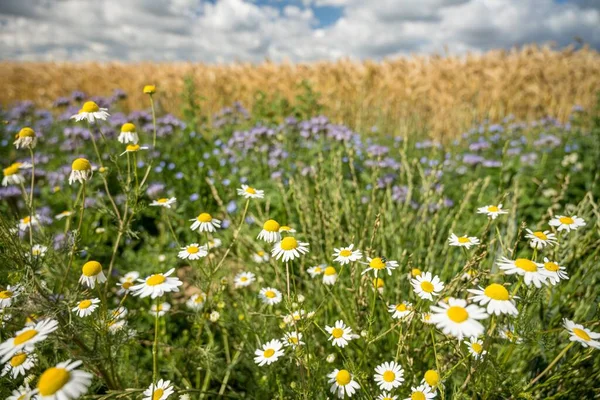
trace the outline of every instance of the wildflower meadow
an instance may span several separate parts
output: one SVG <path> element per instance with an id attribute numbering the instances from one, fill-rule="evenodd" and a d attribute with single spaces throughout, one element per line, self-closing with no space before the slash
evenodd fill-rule
<path id="1" fill-rule="evenodd" d="M 188 82 L 179 111 L 167 114 L 161 98 L 172 97 L 158 80 L 133 89 L 137 92 L 63 93 L 48 109 L 26 100 L 1 108 L 0 151 L 3 171 L 0 206 L 0 398 L 13 400 L 128 399 L 411 399 L 575 399 L 600 397 L 600 206 L 600 105 L 574 106 L 567 115 L 522 120 L 511 115 L 475 121 L 469 129 L 438 139 L 423 129 L 387 132 L 388 126 L 355 127 L 330 118 L 318 92 L 306 82 L 298 95 L 289 100 L 265 97 L 249 106 L 237 101 L 214 114 L 203 107 L 202 87 Z"/>

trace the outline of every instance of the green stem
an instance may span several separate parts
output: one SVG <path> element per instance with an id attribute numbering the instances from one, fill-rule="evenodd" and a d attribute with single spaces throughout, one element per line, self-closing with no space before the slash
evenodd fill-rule
<path id="1" fill-rule="evenodd" d="M 571 343 L 567 345 L 543 371 L 539 374 L 528 384 L 524 390 L 525 391 L 527 390 L 538 381 L 547 373 L 551 370 L 554 366 L 567 352 L 575 343 L 576 342 L 571 342 Z"/>
<path id="2" fill-rule="evenodd" d="M 153 358 L 153 376 L 152 380 L 155 386 L 157 382 L 158 364 L 158 346 L 159 324 L 159 320 L 158 313 L 160 302 L 160 295 L 156 299 L 155 325 L 154 339 L 152 352 Z M 153 387 L 152 396 L 154 395 L 154 389 Z"/>

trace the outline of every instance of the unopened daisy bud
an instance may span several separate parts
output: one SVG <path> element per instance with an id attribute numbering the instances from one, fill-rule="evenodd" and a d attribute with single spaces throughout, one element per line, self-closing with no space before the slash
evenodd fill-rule
<path id="1" fill-rule="evenodd" d="M 108 169 L 105 167 L 103 166 L 99 168 L 98 169 L 99 172 L 104 174 L 104 173 L 108 172 Z"/>
<path id="2" fill-rule="evenodd" d="M 437 386 L 439 384 L 440 378 L 439 374 L 434 370 L 429 370 L 425 372 L 423 380 L 430 386 L 433 387 Z"/>
<path id="3" fill-rule="evenodd" d="M 22 148 L 29 148 L 33 149 L 37 143 L 36 133 L 32 128 L 28 127 L 23 127 L 16 136 L 15 142 L 13 143 L 17 149 Z"/>
<path id="4" fill-rule="evenodd" d="M 222 309 L 225 307 L 225 303 L 222 301 L 217 304 L 217 308 Z"/>
<path id="5" fill-rule="evenodd" d="M 326 357 L 326 361 L 329 363 L 333 363 L 334 362 L 336 358 L 335 354 L 332 353 L 330 354 Z"/>
<path id="6" fill-rule="evenodd" d="M 120 133 L 118 137 L 118 141 L 125 144 L 130 143 L 137 144 L 139 140 L 139 137 L 136 131 L 136 126 L 132 123 L 129 122 L 122 125 Z"/>
<path id="7" fill-rule="evenodd" d="M 421 270 L 417 268 L 413 268 L 411 271 L 412 278 L 413 277 L 415 277 L 421 275 Z"/>
<path id="8" fill-rule="evenodd" d="M 164 254 L 160 254 L 158 257 L 158 261 L 160 262 L 164 262 L 166 260 L 166 256 Z"/>
<path id="9" fill-rule="evenodd" d="M 245 318 L 246 317 L 242 314 L 240 314 L 239 313 L 238 318 L 239 321 L 243 321 Z"/>
<path id="10" fill-rule="evenodd" d="M 298 294 L 297 297 L 298 302 L 301 303 L 305 301 L 305 297 L 301 294 Z"/>
<path id="11" fill-rule="evenodd" d="M 73 182 L 77 181 L 83 183 L 91 178 L 93 173 L 92 171 L 92 167 L 90 163 L 87 159 L 83 158 L 79 158 L 74 160 L 72 164 L 72 170 L 69 179 L 69 184 L 73 185 Z"/>
<path id="12" fill-rule="evenodd" d="M 362 330 L 360 333 L 360 336 L 364 338 L 366 338 L 368 336 L 368 332 L 366 330 Z"/>
<path id="13" fill-rule="evenodd" d="M 156 93 L 156 86 L 154 85 L 145 85 L 143 89 L 143 93 L 151 95 Z"/>
<path id="14" fill-rule="evenodd" d="M 209 318 L 211 322 L 216 322 L 218 321 L 220 317 L 220 313 L 217 311 L 213 311 L 212 313 L 211 311 Z"/>

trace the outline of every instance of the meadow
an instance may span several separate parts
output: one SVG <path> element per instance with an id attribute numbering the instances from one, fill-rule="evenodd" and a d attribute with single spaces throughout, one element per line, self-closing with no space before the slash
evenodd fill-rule
<path id="1" fill-rule="evenodd" d="M 244 89 L 254 101 L 217 85 L 245 85 L 233 79 L 208 87 L 176 74 L 131 82 L 128 91 L 111 83 L 117 74 L 94 72 L 107 87 L 94 92 L 54 88 L 42 98 L 29 91 L 30 101 L 3 100 L 0 129 L 3 182 L 0 191 L 0 359 L 0 397 L 11 399 L 311 399 L 563 399 L 600 397 L 600 321 L 599 214 L 600 106 L 596 93 L 597 53 L 586 51 L 566 53 L 538 51 L 578 71 L 570 74 L 555 68 L 564 86 L 542 85 L 535 102 L 507 81 L 510 90 L 475 107 L 462 95 L 445 104 L 442 96 L 393 97 L 381 118 L 372 112 L 386 102 L 383 82 L 368 97 L 373 103 L 348 107 L 366 91 L 340 76 L 356 93 L 353 97 L 334 92 L 344 107 L 338 108 L 322 84 L 303 80 L 293 95 L 259 81 Z M 43 70 L 54 83 L 70 67 Z M 72 74 L 74 84 L 84 86 L 84 75 Z M 515 64 L 515 75 L 531 73 Z M 27 80 L 8 79 L 12 88 Z M 483 78 L 472 73 L 473 87 Z M 457 111 L 469 107 L 469 119 Z M 41 80 L 36 88 L 50 89 Z M 526 57 L 519 53 L 497 57 Z M 342 61 L 331 69 L 349 66 Z"/>

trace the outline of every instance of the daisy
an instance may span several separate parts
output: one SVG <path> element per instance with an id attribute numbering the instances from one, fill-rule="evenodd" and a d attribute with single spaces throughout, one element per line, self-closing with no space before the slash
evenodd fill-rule
<path id="1" fill-rule="evenodd" d="M 269 287 L 261 289 L 258 296 L 263 303 L 269 305 L 274 305 L 280 303 L 282 300 L 282 295 L 279 290 L 272 288 Z"/>
<path id="2" fill-rule="evenodd" d="M 406 317 L 413 312 L 412 303 L 411 303 L 404 301 L 396 305 L 392 305 L 388 306 L 388 312 L 392 314 L 392 318 L 395 319 L 401 319 Z"/>
<path id="3" fill-rule="evenodd" d="M 595 339 L 600 339 L 600 334 L 592 331 L 586 328 L 579 324 L 577 324 L 570 320 L 563 318 L 563 326 L 569 331 L 570 335 L 570 341 L 576 341 L 582 344 L 582 346 L 586 347 L 590 346 L 600 350 L 600 341 Z"/>
<path id="4" fill-rule="evenodd" d="M 506 275 L 517 274 L 524 277 L 525 284 L 529 286 L 532 284 L 539 289 L 547 278 L 543 265 L 527 259 L 519 258 L 515 260 L 510 260 L 503 256 L 498 262 L 499 268 L 503 270 Z"/>
<path id="5" fill-rule="evenodd" d="M 330 378 L 328 382 L 332 384 L 330 391 L 332 393 L 337 394 L 338 398 L 343 399 L 345 396 L 352 397 L 356 391 L 360 389 L 360 385 L 355 381 L 353 379 L 351 374 L 347 370 L 343 369 L 341 370 L 335 369 L 332 373 L 328 374 L 328 378 Z"/>
<path id="6" fill-rule="evenodd" d="M 91 101 L 86 101 L 77 114 L 72 116 L 71 119 L 75 119 L 77 121 L 87 120 L 88 122 L 92 123 L 96 120 L 106 120 L 110 115 L 105 108 L 100 108 L 95 102 Z"/>
<path id="7" fill-rule="evenodd" d="M 221 228 L 221 220 L 214 218 L 208 213 L 202 213 L 197 216 L 199 217 L 189 220 L 194 221 L 190 228 L 192 230 L 197 230 L 200 232 L 215 232 L 217 228 Z"/>
<path id="8" fill-rule="evenodd" d="M 75 312 L 80 318 L 86 317 L 90 315 L 98 308 L 98 304 L 100 304 L 100 301 L 97 297 L 92 299 L 88 299 L 80 301 L 77 306 L 72 309 L 72 312 Z"/>
<path id="9" fill-rule="evenodd" d="M 73 161 L 72 166 L 72 170 L 68 180 L 70 185 L 77 181 L 82 184 L 91 178 L 93 174 L 91 163 L 87 159 L 83 158 L 78 158 Z"/>
<path id="10" fill-rule="evenodd" d="M 217 238 L 212 238 L 214 239 L 209 240 L 207 244 L 208 244 L 208 248 L 211 249 L 220 247 L 222 244 L 222 243 L 221 239 Z"/>
<path id="11" fill-rule="evenodd" d="M 295 348 L 299 346 L 306 344 L 302 341 L 303 334 L 295 331 L 290 331 L 292 332 L 286 332 L 283 337 L 282 340 L 284 346 L 289 347 Z"/>
<path id="12" fill-rule="evenodd" d="M 502 209 L 502 203 L 497 206 L 493 205 L 489 205 L 484 207 L 479 207 L 477 213 L 480 214 L 487 214 L 487 216 L 492 218 L 492 220 L 496 219 L 500 214 L 507 214 L 507 211 L 503 210 Z"/>
<path id="13" fill-rule="evenodd" d="M 47 251 L 47 246 L 37 244 L 32 247 L 31 252 L 32 256 L 37 258 L 38 257 L 43 257 Z"/>
<path id="14" fill-rule="evenodd" d="M 242 184 L 241 188 L 237 188 L 237 194 L 246 198 L 246 199 L 253 198 L 257 198 L 261 199 L 264 198 L 264 190 L 258 190 L 254 188 L 244 184 Z"/>
<path id="15" fill-rule="evenodd" d="M 469 237 L 465 235 L 465 236 L 458 237 L 456 234 L 452 233 L 449 239 L 448 238 L 450 246 L 466 247 L 464 248 L 469 249 L 473 246 L 476 245 L 480 244 L 480 240 L 476 237 Z"/>
<path id="16" fill-rule="evenodd" d="M 309 252 L 308 248 L 309 244 L 305 242 L 299 242 L 293 237 L 289 236 L 284 238 L 279 242 L 277 242 L 272 250 L 272 256 L 279 260 L 280 258 L 284 262 L 290 261 L 300 257 L 300 255 Z"/>
<path id="17" fill-rule="evenodd" d="M 555 285 L 561 280 L 568 280 L 569 278 L 566 271 L 566 267 L 560 266 L 554 262 L 549 260 L 547 257 L 544 257 L 544 262 L 543 267 L 547 276 L 548 281 L 545 283 Z"/>
<path id="18" fill-rule="evenodd" d="M 127 325 L 127 321 L 124 319 L 114 319 L 109 321 L 108 320 L 107 326 L 111 334 L 115 334 L 123 330 Z"/>
<path id="19" fill-rule="evenodd" d="M 5 290 L 0 291 L 0 310 L 7 307 L 11 306 L 12 303 L 15 297 L 19 295 L 21 290 L 20 286 L 14 286 L 8 285 Z"/>
<path id="20" fill-rule="evenodd" d="M 234 287 L 237 288 L 246 287 L 250 285 L 256 280 L 256 275 L 251 272 L 240 272 L 235 276 L 234 281 Z"/>
<path id="21" fill-rule="evenodd" d="M 513 326 L 509 324 L 500 328 L 499 329 L 501 338 L 506 339 L 514 343 L 519 344 L 523 342 L 523 340 L 520 336 L 515 333 L 515 330 Z"/>
<path id="22" fill-rule="evenodd" d="M 128 312 L 127 308 L 123 306 L 120 306 L 115 309 L 110 310 L 109 313 L 111 317 L 111 319 L 121 319 L 125 318 L 128 313 Z"/>
<path id="23" fill-rule="evenodd" d="M 274 339 L 264 344 L 261 349 L 260 348 L 255 351 L 255 355 L 254 362 L 260 366 L 269 365 L 278 360 L 278 358 L 284 355 L 284 351 L 282 349 L 283 345 L 282 342 L 276 339 Z"/>
<path id="24" fill-rule="evenodd" d="M 440 281 L 439 277 L 437 275 L 432 277 L 432 275 L 430 272 L 426 272 L 419 275 L 415 278 L 410 281 L 413 287 L 415 292 L 420 298 L 425 299 L 432 301 L 433 299 L 432 295 L 437 296 L 444 287 L 444 283 Z"/>
<path id="25" fill-rule="evenodd" d="M 439 385 L 440 381 L 440 376 L 438 372 L 430 369 L 425 372 L 422 383 L 426 383 L 428 385 L 433 388 Z"/>
<path id="26" fill-rule="evenodd" d="M 133 123 L 129 123 L 129 122 L 122 125 L 120 135 L 119 133 L 118 140 L 119 142 L 124 144 L 129 143 L 137 144 L 139 140 L 139 137 L 136 131 L 136 127 Z"/>
<path id="27" fill-rule="evenodd" d="M 337 282 L 338 275 L 334 267 L 330 266 L 329 266 L 324 270 L 323 277 L 323 283 L 326 285 L 333 285 Z"/>
<path id="28" fill-rule="evenodd" d="M 9 361 L 5 365 L 2 371 L 1 376 L 5 376 L 7 374 L 11 374 L 12 378 L 14 379 L 21 375 L 25 376 L 28 370 L 29 370 L 35 366 L 38 360 L 38 359 L 35 353 L 23 351 L 18 353 L 11 357 Z"/>
<path id="29" fill-rule="evenodd" d="M 67 217 L 69 217 L 73 215 L 73 212 L 71 211 L 66 210 L 56 215 L 55 218 L 57 220 L 61 220 Z"/>
<path id="30" fill-rule="evenodd" d="M 150 385 L 143 393 L 143 400 L 163 400 L 167 399 L 170 395 L 174 393 L 174 390 L 169 380 L 160 379 L 156 384 L 152 383 Z"/>
<path id="31" fill-rule="evenodd" d="M 421 313 L 421 321 L 426 324 L 432 324 L 433 322 L 431 319 L 431 313 L 429 312 L 423 312 L 425 313 Z"/>
<path id="32" fill-rule="evenodd" d="M 507 289 L 502 284 L 492 283 L 485 288 L 479 287 L 479 289 L 468 289 L 469 292 L 476 295 L 468 298 L 479 304 L 484 307 L 487 303 L 487 313 L 496 315 L 505 314 L 514 316 L 518 315 L 518 311 Z"/>
<path id="33" fill-rule="evenodd" d="M 133 153 L 137 152 L 141 150 L 148 150 L 148 147 L 146 146 L 141 146 L 137 144 L 130 144 L 126 146 L 126 148 L 124 152 L 120 154 L 122 156 L 128 153 Z"/>
<path id="34" fill-rule="evenodd" d="M 15 185 L 19 185 L 24 184 L 26 180 L 24 176 L 20 173 L 20 169 L 23 169 L 22 164 L 17 162 L 12 164 L 6 168 L 3 169 L 3 175 L 2 186 Z"/>
<path id="35" fill-rule="evenodd" d="M 24 384 L 26 385 L 22 385 L 17 389 L 13 390 L 11 395 L 6 398 L 6 400 L 30 400 L 32 395 L 31 390 L 28 384 Z"/>
<path id="36" fill-rule="evenodd" d="M 160 198 L 156 200 L 153 200 L 150 204 L 150 206 L 155 206 L 168 208 L 170 209 L 172 205 L 176 202 L 176 198 L 174 197 L 170 197 L 172 198 Z"/>
<path id="37" fill-rule="evenodd" d="M 97 283 L 102 283 L 107 280 L 102 270 L 102 266 L 99 262 L 95 261 L 89 261 L 83 265 L 82 270 L 82 274 L 79 280 L 79 282 L 93 289 Z"/>
<path id="38" fill-rule="evenodd" d="M 123 276 L 124 277 L 119 278 L 119 283 L 116 285 L 120 286 L 120 288 L 117 293 L 118 295 L 122 295 L 129 292 L 131 288 L 139 277 L 140 276 L 139 272 L 135 271 L 131 271 L 127 273 Z"/>
<path id="39" fill-rule="evenodd" d="M 145 94 L 152 95 L 156 93 L 156 86 L 154 85 L 145 85 L 143 88 L 143 93 Z"/>
<path id="40" fill-rule="evenodd" d="M 186 303 L 187 307 L 195 311 L 200 311 L 203 307 L 206 300 L 206 294 L 204 293 L 199 293 L 191 296 L 189 300 Z"/>
<path id="41" fill-rule="evenodd" d="M 352 333 L 352 329 L 346 326 L 342 320 L 335 321 L 334 327 L 326 326 L 325 329 L 331 336 L 327 339 L 332 341 L 332 346 L 338 346 L 342 348 L 346 346 L 348 342 L 354 339 L 358 338 L 358 336 Z"/>
<path id="42" fill-rule="evenodd" d="M 376 367 L 375 370 L 374 380 L 381 390 L 389 391 L 394 389 L 400 386 L 404 381 L 403 375 L 404 371 L 400 364 L 393 361 L 389 362 L 385 362 Z"/>
<path id="43" fill-rule="evenodd" d="M 488 352 L 483 350 L 483 341 L 478 339 L 476 337 L 472 337 L 467 341 L 462 342 L 468 346 L 469 353 L 473 356 L 475 360 L 478 360 L 487 354 L 487 353 Z"/>
<path id="44" fill-rule="evenodd" d="M 375 276 L 377 276 L 378 272 L 382 270 L 386 270 L 390 276 L 392 274 L 392 270 L 398 267 L 398 261 L 388 260 L 384 257 L 379 257 L 373 258 L 367 257 L 367 262 L 368 268 L 361 273 L 364 274 L 371 270 L 375 271 L 374 272 Z"/>
<path id="45" fill-rule="evenodd" d="M 136 280 L 141 283 L 131 287 L 132 293 L 135 296 L 139 296 L 142 298 L 150 296 L 153 299 L 161 296 L 165 293 L 172 292 L 178 292 L 179 290 L 178 286 L 184 284 L 176 277 L 168 277 L 176 270 L 173 268 L 164 273 L 159 273 L 151 275 L 142 280 L 142 279 Z"/>
<path id="46" fill-rule="evenodd" d="M 4 363 L 21 350 L 32 351 L 35 344 L 44 340 L 48 337 L 48 335 L 56 330 L 58 326 L 58 321 L 50 319 L 46 319 L 35 323 L 35 325 L 26 327 L 16 332 L 14 337 L 9 338 L 0 345 L 0 354 L 3 358 L 0 362 Z"/>
<path id="47" fill-rule="evenodd" d="M 284 316 L 283 320 L 285 324 L 289 325 L 290 324 L 295 324 L 296 322 L 301 320 L 305 318 L 312 318 L 316 312 L 312 311 L 308 312 L 304 312 L 306 311 L 302 309 L 300 310 L 294 311 L 292 314 Z"/>
<path id="48" fill-rule="evenodd" d="M 549 221 L 549 225 L 557 228 L 558 232 L 565 230 L 569 232 L 572 230 L 577 230 L 578 228 L 586 225 L 586 222 L 582 218 L 575 216 L 577 215 L 571 216 L 561 216 L 559 215 Z"/>
<path id="49" fill-rule="evenodd" d="M 307 273 L 312 277 L 310 278 L 314 278 L 317 276 L 323 274 L 326 267 L 325 268 L 325 264 L 321 264 L 323 265 L 315 266 L 311 267 L 307 269 Z"/>
<path id="50" fill-rule="evenodd" d="M 280 231 L 281 226 L 276 220 L 270 219 L 263 224 L 263 228 L 257 237 L 257 239 L 265 241 L 268 243 L 275 243 L 281 240 L 281 236 Z"/>
<path id="51" fill-rule="evenodd" d="M 530 239 L 530 246 L 535 249 L 539 249 L 540 250 L 549 245 L 552 246 L 556 245 L 557 243 L 556 235 L 548 230 L 544 231 L 536 231 L 534 232 L 529 229 L 526 229 L 527 233 L 525 236 L 528 239 Z"/>
<path id="52" fill-rule="evenodd" d="M 269 259 L 270 258 L 268 253 L 262 250 L 252 254 L 253 261 L 257 263 L 263 263 L 268 261 Z"/>
<path id="53" fill-rule="evenodd" d="M 23 148 L 27 148 L 34 149 L 37 143 L 36 133 L 32 128 L 28 127 L 24 127 L 19 131 L 15 137 L 17 139 L 13 143 L 17 149 Z"/>
<path id="54" fill-rule="evenodd" d="M 343 265 L 356 261 L 360 260 L 362 257 L 362 252 L 359 250 L 353 250 L 354 243 L 349 245 L 350 246 L 338 248 L 334 248 L 334 252 L 332 256 L 335 257 L 332 261 L 338 262 Z"/>
<path id="55" fill-rule="evenodd" d="M 379 394 L 376 400 L 397 400 L 398 398 L 398 396 L 392 396 L 392 394 L 388 392 L 381 392 L 383 393 Z"/>
<path id="56" fill-rule="evenodd" d="M 411 387 L 411 396 L 403 400 L 430 400 L 436 398 L 436 393 L 428 384 L 423 384 L 417 387 Z"/>
<path id="57" fill-rule="evenodd" d="M 430 306 L 432 312 L 431 321 L 436 324 L 437 328 L 442 330 L 445 334 L 455 336 L 460 340 L 464 337 L 479 336 L 484 333 L 484 326 L 478 321 L 488 317 L 483 308 L 473 304 L 467 305 L 466 300 L 458 299 L 450 297 L 448 303 L 440 301 L 437 306 Z"/>
<path id="58" fill-rule="evenodd" d="M 285 225 L 281 225 L 279 229 L 280 234 L 281 233 L 285 233 L 284 232 L 289 234 L 290 233 L 296 233 L 296 230 L 289 226 Z"/>
<path id="59" fill-rule="evenodd" d="M 39 216 L 35 215 L 31 217 L 27 216 L 19 220 L 19 224 L 18 227 L 20 231 L 25 231 L 31 227 L 35 227 L 35 226 L 39 225 Z"/>
<path id="60" fill-rule="evenodd" d="M 171 309 L 171 305 L 166 302 L 162 302 L 164 303 L 158 304 L 158 305 L 154 303 L 151 307 L 150 312 L 151 315 L 156 316 L 158 313 L 158 318 L 163 316 Z"/>
<path id="61" fill-rule="evenodd" d="M 193 243 L 181 248 L 181 251 L 179 251 L 178 256 L 181 259 L 197 260 L 204 257 L 208 254 L 207 248 L 206 244 L 201 246 L 197 243 Z"/>

